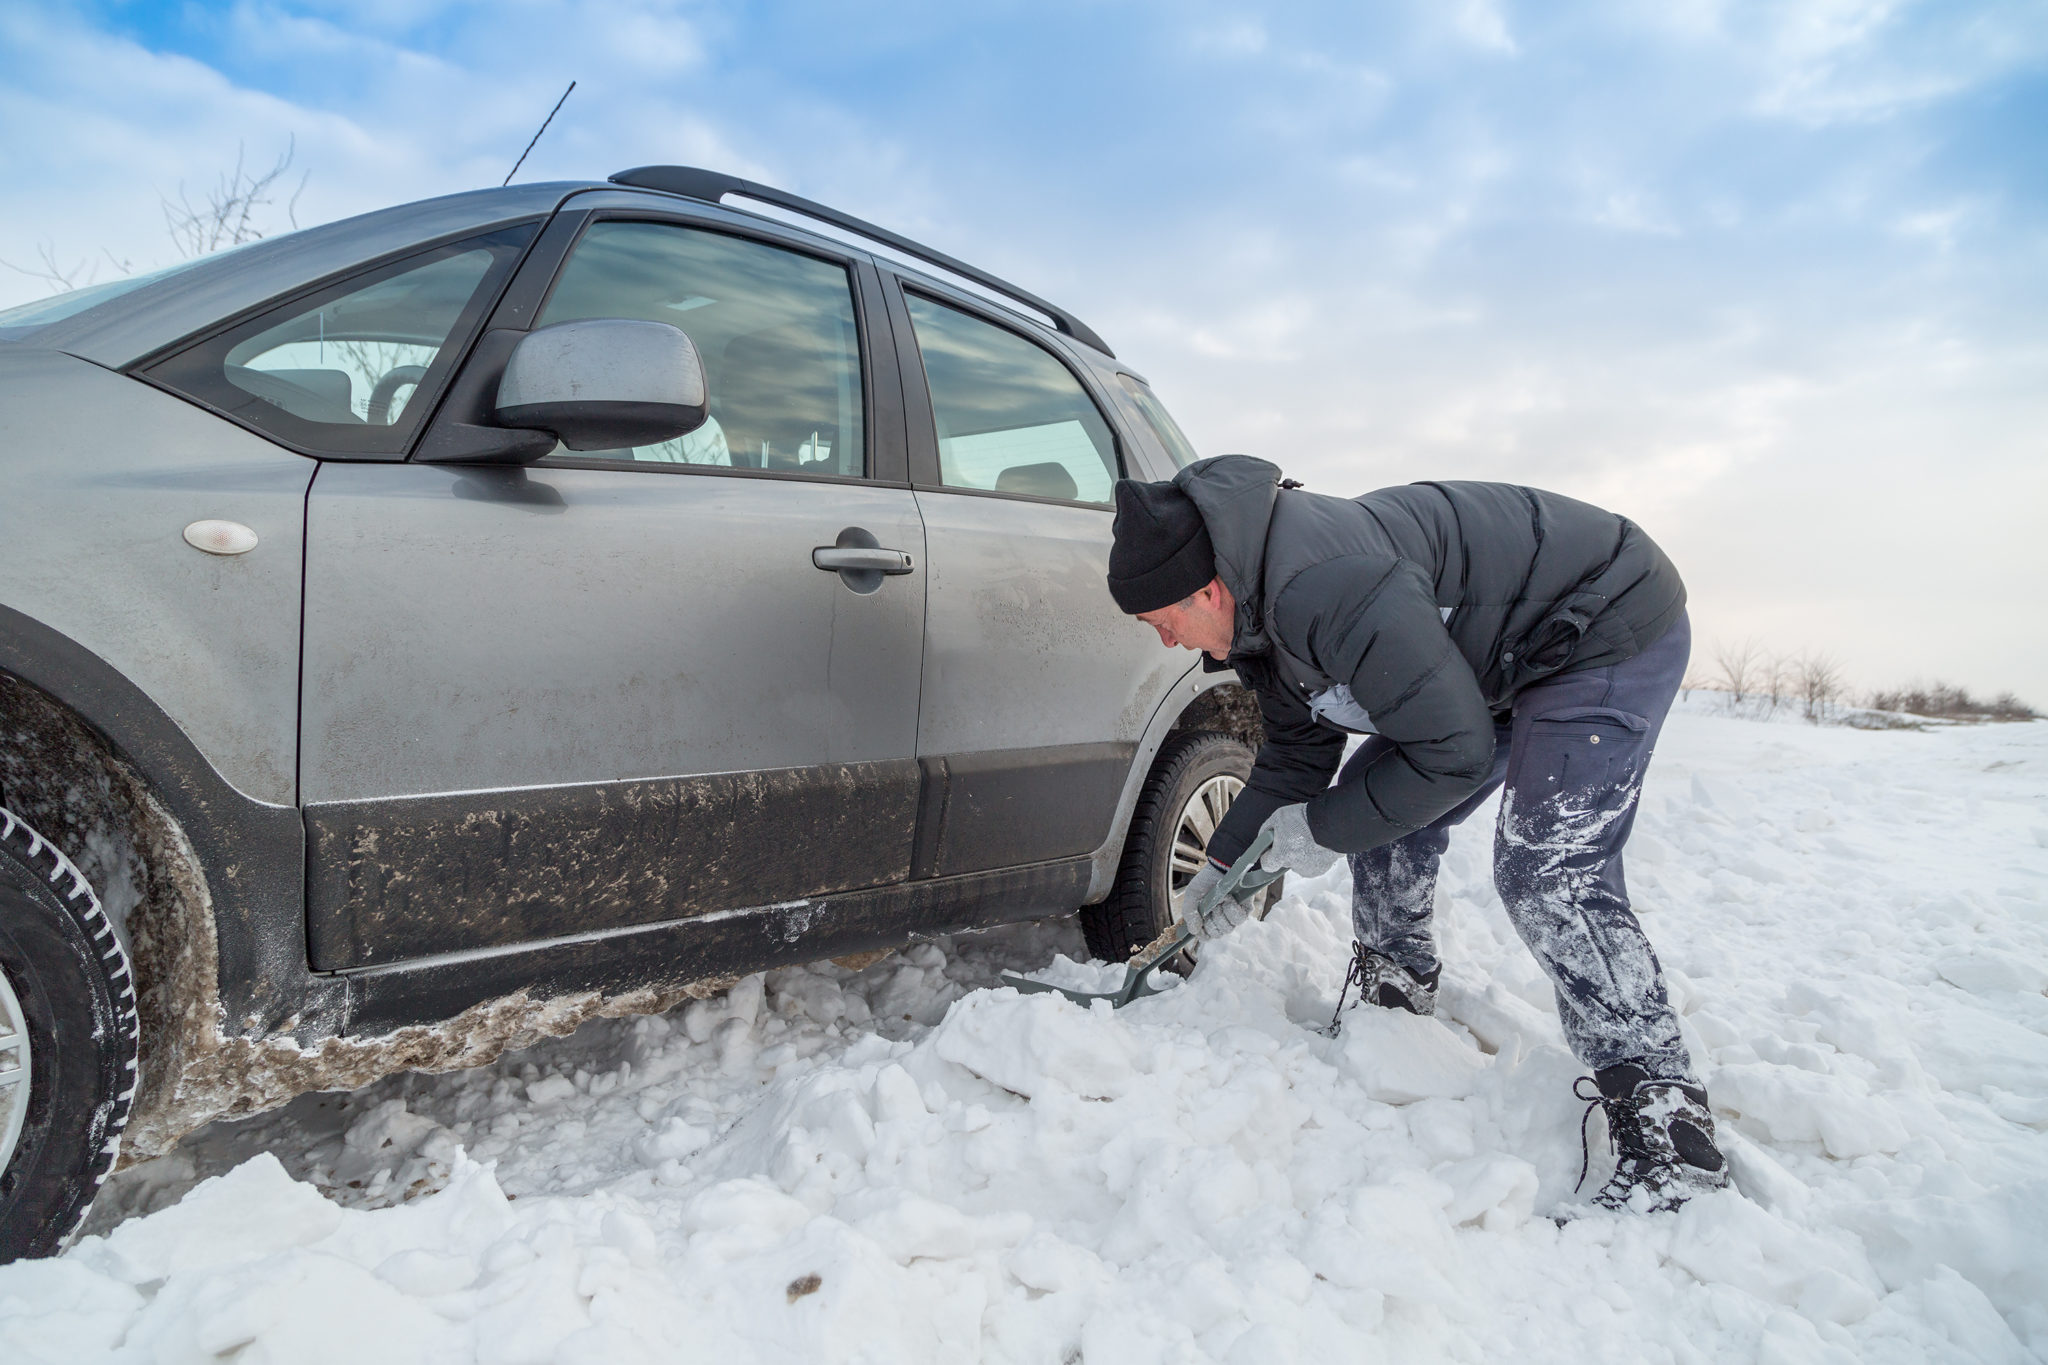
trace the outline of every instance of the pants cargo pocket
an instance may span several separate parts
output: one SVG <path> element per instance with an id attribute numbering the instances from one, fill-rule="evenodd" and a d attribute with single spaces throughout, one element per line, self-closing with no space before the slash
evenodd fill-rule
<path id="1" fill-rule="evenodd" d="M 1517 786 L 1549 793 L 1595 796 L 1595 806 L 1605 805 L 1607 792 L 1620 799 L 1640 772 L 1650 729 L 1647 718 L 1614 708 L 1582 706 L 1531 720 Z"/>

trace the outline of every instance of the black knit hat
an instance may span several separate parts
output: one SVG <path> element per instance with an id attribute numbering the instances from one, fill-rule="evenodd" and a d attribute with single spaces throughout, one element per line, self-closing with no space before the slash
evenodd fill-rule
<path id="1" fill-rule="evenodd" d="M 1116 603 L 1127 615 L 1148 612 L 1178 603 L 1209 583 L 1216 575 L 1213 547 L 1199 510 L 1185 492 L 1170 482 L 1145 482 L 1123 478 L 1115 484 L 1116 511 L 1108 570 L 1108 587 Z"/>

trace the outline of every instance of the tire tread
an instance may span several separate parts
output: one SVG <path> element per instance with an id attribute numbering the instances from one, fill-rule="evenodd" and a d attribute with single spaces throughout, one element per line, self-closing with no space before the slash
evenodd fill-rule
<path id="1" fill-rule="evenodd" d="M 1154 914 L 1153 889 L 1148 866 L 1163 825 L 1169 828 L 1179 813 L 1166 808 L 1182 774 L 1218 745 L 1243 750 L 1244 746 L 1233 737 L 1219 732 L 1195 730 L 1170 737 L 1157 755 L 1134 807 L 1111 894 L 1102 903 L 1082 909 L 1080 920 L 1090 953 L 1097 958 L 1113 962 L 1125 961 L 1133 951 L 1151 942 L 1165 926 Z"/>
<path id="2" fill-rule="evenodd" d="M 68 856 L 6 807 L 0 807 L 0 846 L 42 880 L 73 920 L 92 948 L 111 996 L 114 1043 L 126 1085 L 112 1097 L 105 1129 L 105 1139 L 80 1175 L 90 1192 L 62 1233 L 65 1240 L 83 1223 L 115 1165 L 139 1082 L 139 1008 L 131 963 L 112 922 L 87 878 Z"/>

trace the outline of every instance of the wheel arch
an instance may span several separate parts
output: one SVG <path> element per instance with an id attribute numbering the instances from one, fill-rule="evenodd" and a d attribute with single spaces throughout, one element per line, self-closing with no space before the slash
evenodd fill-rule
<path id="1" fill-rule="evenodd" d="M 93 883 L 131 951 L 142 1019 L 142 1075 L 124 1154 L 142 1158 L 167 1149 L 192 1123 L 180 1098 L 181 1080 L 200 1056 L 219 1051 L 223 1037 L 330 1033 L 342 1026 L 342 988 L 311 976 L 306 966 L 303 907 L 303 826 L 295 808 L 266 806 L 234 791 L 156 702 L 89 649 L 18 611 L 0 605 L 0 798 L 63 849 Z"/>
<path id="2" fill-rule="evenodd" d="M 1198 663 L 1170 687 L 1154 711 L 1141 738 L 1119 799 L 1108 840 L 1095 854 L 1085 904 L 1097 904 L 1111 893 L 1136 803 L 1162 747 L 1172 736 L 1192 730 L 1211 730 L 1234 736 L 1256 751 L 1264 739 L 1256 698 L 1233 671 L 1205 671 Z"/>

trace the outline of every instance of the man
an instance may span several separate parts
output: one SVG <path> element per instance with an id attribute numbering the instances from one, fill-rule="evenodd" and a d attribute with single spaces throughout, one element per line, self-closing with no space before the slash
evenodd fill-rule
<path id="1" fill-rule="evenodd" d="M 1667 998 L 1659 962 L 1629 907 L 1620 860 L 1654 742 L 1684 673 L 1691 643 L 1682 580 L 1661 550 L 1627 519 L 1559 495 L 1498 483 L 1421 483 L 1344 499 L 1302 491 L 1268 462 L 1236 455 L 1198 461 L 1164 484 L 1120 481 L 1108 586 L 1119 607 L 1155 628 L 1163 642 L 1205 652 L 1204 668 L 1231 667 L 1258 696 L 1266 736 L 1249 781 L 1209 842 L 1210 859 L 1184 896 L 1189 914 L 1264 827 L 1276 836 L 1261 864 L 1316 876 L 1349 855 L 1356 945 L 1348 979 L 1371 1005 L 1433 1014 L 1440 972 L 1430 928 L 1438 863 L 1452 827 L 1504 785 L 1494 853 L 1495 883 L 1516 929 L 1552 980 L 1568 1043 L 1592 1075 L 1621 1161 L 1596 1203 L 1662 1209 L 1728 1181 L 1708 1106 Z M 1248 908 L 1229 897 L 1192 930 L 1210 939 L 1242 923 Z M 1349 732 L 1368 736 L 1333 784 Z"/>

